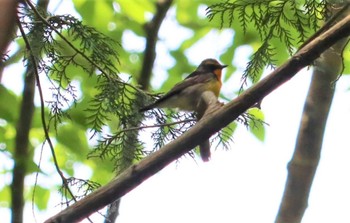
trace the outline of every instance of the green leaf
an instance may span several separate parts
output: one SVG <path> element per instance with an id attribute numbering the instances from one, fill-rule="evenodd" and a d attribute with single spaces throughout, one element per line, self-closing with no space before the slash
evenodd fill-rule
<path id="1" fill-rule="evenodd" d="M 235 131 L 237 128 L 237 123 L 235 122 L 230 123 L 228 126 L 227 126 L 221 130 L 224 134 L 222 134 L 222 139 L 224 144 L 226 143 L 228 146 L 231 142 L 232 144 L 233 139 L 233 135 Z"/>
<path id="2" fill-rule="evenodd" d="M 347 45 L 343 51 L 343 65 L 344 67 L 343 74 L 350 74 L 350 67 L 349 63 L 350 59 L 350 44 L 347 44 Z"/>
<path id="3" fill-rule="evenodd" d="M 264 119 L 264 115 L 262 111 L 260 109 L 256 108 L 253 108 L 248 111 L 249 115 L 250 113 L 254 118 L 255 119 L 251 119 L 249 122 L 250 131 L 258 140 L 263 141 L 265 140 L 265 127 L 263 123 Z"/>
<path id="4" fill-rule="evenodd" d="M 50 189 L 45 188 L 38 185 L 36 185 L 35 190 L 35 203 L 38 208 L 38 209 L 42 211 L 47 209 L 48 199 L 49 201 L 50 195 Z"/>
<path id="5" fill-rule="evenodd" d="M 5 150 L 12 154 L 14 149 L 15 140 L 14 140 L 16 136 L 16 124 L 18 123 L 11 122 L 13 123 L 9 122 L 2 126 L 0 128 L 0 143 L 3 143 L 5 147 L 2 149 L 7 149 Z"/>
<path id="6" fill-rule="evenodd" d="M 12 122 L 12 123 L 17 120 L 18 116 L 19 101 L 18 98 L 13 92 L 6 88 L 1 84 L 0 85 L 0 102 L 1 100 L 0 107 L 0 118 L 5 120 L 8 122 Z"/>
<path id="7" fill-rule="evenodd" d="M 100 182 L 102 184 L 107 184 L 114 176 L 115 178 L 115 174 L 111 169 L 115 168 L 115 167 L 114 163 L 107 160 L 102 160 L 98 158 L 99 159 L 94 159 L 93 166 L 92 164 L 88 165 L 94 170 L 98 169 L 98 171 L 93 171 L 93 174 L 91 178 L 92 181 Z"/>
<path id="8" fill-rule="evenodd" d="M 27 174 L 34 173 L 36 173 L 38 170 L 38 165 L 32 160 L 32 157 L 30 157 L 31 159 L 28 159 L 27 164 Z M 39 171 L 39 172 L 45 174 L 45 173 L 40 170 Z"/>
<path id="9" fill-rule="evenodd" d="M 119 0 L 118 3 L 120 6 L 122 14 L 123 13 L 132 20 L 136 21 L 140 24 L 142 24 L 146 23 L 146 13 L 153 13 L 154 11 L 154 2 L 150 1 L 138 0 L 129 1 L 131 0 Z"/>
<path id="10" fill-rule="evenodd" d="M 86 136 L 85 131 L 81 129 L 72 123 L 66 123 L 68 124 L 61 125 L 58 129 L 57 140 L 59 143 L 63 145 L 72 152 L 76 154 L 81 158 L 82 154 L 86 154 L 88 149 L 88 145 Z"/>
<path id="11" fill-rule="evenodd" d="M 0 207 L 6 207 L 6 208 L 10 207 L 10 203 L 9 201 L 11 200 L 10 195 L 10 187 L 8 186 L 4 186 L 4 187 L 0 189 Z"/>

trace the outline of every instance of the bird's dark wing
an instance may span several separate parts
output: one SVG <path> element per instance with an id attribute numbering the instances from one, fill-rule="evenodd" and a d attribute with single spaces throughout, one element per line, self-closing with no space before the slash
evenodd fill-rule
<path id="1" fill-rule="evenodd" d="M 163 102 L 173 96 L 179 93 L 188 87 L 195 85 L 199 83 L 205 83 L 211 80 L 213 79 L 211 78 L 216 78 L 215 74 L 210 72 L 206 72 L 194 71 L 189 75 L 181 82 L 180 82 L 173 87 L 170 91 L 160 98 L 153 103 L 144 107 L 140 109 L 141 112 L 157 107 L 157 105 Z"/>
<path id="2" fill-rule="evenodd" d="M 192 86 L 199 83 L 204 83 L 209 81 L 213 79 L 211 78 L 215 78 L 215 76 L 214 74 L 210 72 L 202 73 L 196 71 L 192 73 L 181 82 L 180 82 L 174 86 L 171 90 L 162 97 L 155 102 L 155 104 L 160 103 L 169 98 L 177 94 L 188 87 Z"/>
<path id="3" fill-rule="evenodd" d="M 195 71 L 188 75 L 184 80 L 197 76 L 203 75 L 204 73 L 200 71 L 195 70 Z"/>

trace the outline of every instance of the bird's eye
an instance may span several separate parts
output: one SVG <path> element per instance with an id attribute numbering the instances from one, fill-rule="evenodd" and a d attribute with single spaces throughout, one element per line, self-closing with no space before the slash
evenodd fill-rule
<path id="1" fill-rule="evenodd" d="M 212 71 L 213 70 L 217 69 L 217 65 L 215 64 L 210 64 L 209 67 Z"/>

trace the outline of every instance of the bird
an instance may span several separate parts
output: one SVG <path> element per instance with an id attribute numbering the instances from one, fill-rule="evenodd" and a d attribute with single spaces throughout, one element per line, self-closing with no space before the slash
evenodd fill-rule
<path id="1" fill-rule="evenodd" d="M 154 108 L 176 108 L 183 111 L 189 111 L 197 113 L 197 119 L 200 120 L 203 116 L 208 106 L 202 103 L 202 94 L 207 91 L 211 92 L 215 95 L 216 99 L 219 97 L 220 91 L 222 84 L 221 78 L 222 74 L 222 70 L 228 65 L 223 65 L 219 63 L 216 59 L 209 58 L 202 61 L 198 67 L 182 81 L 178 83 L 167 93 L 161 97 L 153 103 L 144 107 L 140 109 L 140 113 Z M 209 161 L 210 157 L 210 146 L 209 139 L 199 144 L 200 154 L 203 161 Z"/>

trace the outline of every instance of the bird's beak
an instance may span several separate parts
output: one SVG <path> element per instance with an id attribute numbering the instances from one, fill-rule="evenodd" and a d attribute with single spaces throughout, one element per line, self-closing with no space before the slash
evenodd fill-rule
<path id="1" fill-rule="evenodd" d="M 229 65 L 221 65 L 221 69 L 225 68 Z"/>

